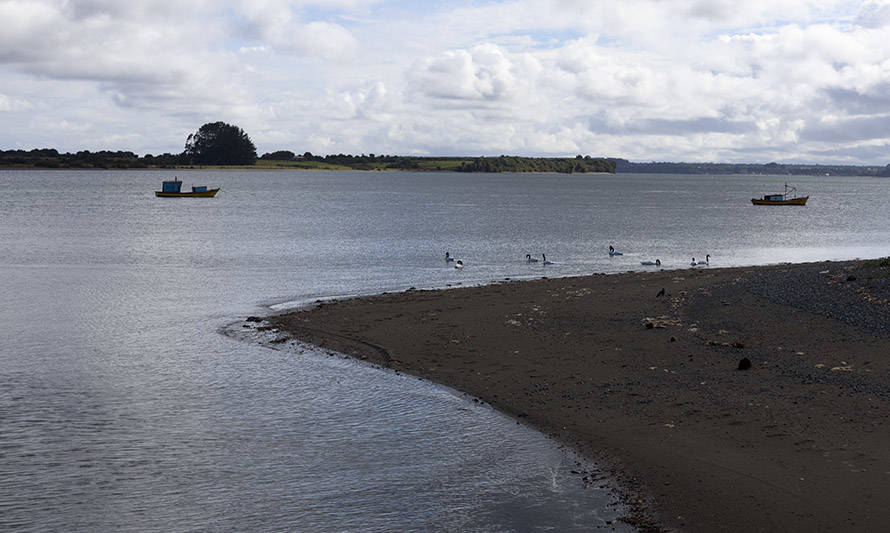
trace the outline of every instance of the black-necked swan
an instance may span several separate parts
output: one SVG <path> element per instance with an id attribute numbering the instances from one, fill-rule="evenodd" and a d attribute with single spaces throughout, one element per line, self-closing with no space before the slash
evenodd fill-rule
<path id="1" fill-rule="evenodd" d="M 450 257 L 450 252 L 447 252 L 446 250 L 445 257 L 445 261 L 448 262 L 452 262 L 456 260 L 451 256 Z"/>
<path id="2" fill-rule="evenodd" d="M 552 262 L 547 260 L 546 257 L 547 256 L 543 253 L 542 252 L 543 264 L 545 265 L 549 265 L 553 264 Z"/>
<path id="3" fill-rule="evenodd" d="M 654 261 L 641 261 L 641 265 L 652 266 L 661 266 L 661 262 L 659 258 Z"/>
<path id="4" fill-rule="evenodd" d="M 461 260 L 457 260 L 454 266 L 455 269 L 461 269 L 463 268 L 463 264 Z"/>
<path id="5" fill-rule="evenodd" d="M 529 254 L 527 254 L 526 257 L 527 262 L 531 263 L 534 262 L 538 262 L 538 259 L 534 257 L 533 257 Z"/>

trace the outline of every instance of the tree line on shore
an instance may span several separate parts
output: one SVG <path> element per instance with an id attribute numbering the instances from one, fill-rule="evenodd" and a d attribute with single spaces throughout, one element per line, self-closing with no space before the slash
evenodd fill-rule
<path id="1" fill-rule="evenodd" d="M 0 151 L 0 166 L 12 167 L 73 168 L 148 168 L 152 167 L 169 168 L 195 165 L 208 166 L 243 165 L 253 165 L 257 159 L 255 146 L 246 133 L 239 127 L 221 122 L 203 124 L 197 131 L 187 137 L 183 152 L 176 154 L 167 153 L 157 156 L 150 154 L 141 157 L 130 151 L 105 151 L 91 152 L 87 150 L 71 153 L 60 153 L 57 149 L 12 150 Z"/>
<path id="2" fill-rule="evenodd" d="M 240 127 L 222 122 L 206 123 L 187 137 L 183 152 L 176 154 L 166 153 L 157 156 L 150 154 L 141 157 L 130 151 L 112 151 L 61 153 L 54 149 L 14 150 L 0 151 L 0 167 L 81 168 L 177 168 L 195 166 L 254 166 L 268 168 L 287 168 L 349 170 L 400 170 L 478 172 L 614 172 L 615 164 L 606 159 L 579 155 L 574 158 L 533 158 L 514 156 L 468 158 L 464 157 L 427 157 L 365 154 L 359 155 L 335 154 L 316 156 L 309 152 L 299 155 L 287 150 L 281 150 L 257 156 L 256 148 L 248 135 Z"/>
<path id="3" fill-rule="evenodd" d="M 436 157 L 363 154 L 359 155 L 335 154 L 323 156 L 314 155 L 309 152 L 299 155 L 289 151 L 279 151 L 265 154 L 259 159 L 263 161 L 297 162 L 308 163 L 312 162 L 343 166 L 358 170 L 444 170 L 460 172 L 550 172 L 560 173 L 614 172 L 615 165 L 607 159 L 578 155 L 572 158 L 537 158 L 517 156 L 475 157 Z"/>
<path id="4" fill-rule="evenodd" d="M 764 164 L 692 163 L 657 162 L 637 163 L 618 158 L 597 158 L 579 155 L 569 158 L 524 157 L 503 155 L 495 157 L 434 157 L 363 154 L 359 155 L 333 154 L 321 156 L 306 152 L 300 155 L 288 150 L 281 150 L 257 156 L 256 147 L 248 135 L 240 127 L 222 122 L 206 123 L 187 137 L 183 152 L 140 156 L 130 151 L 79 151 L 75 153 L 63 153 L 51 148 L 24 150 L 0 150 L 0 168 L 107 168 L 124 169 L 147 168 L 177 168 L 197 166 L 253 166 L 264 168 L 322 169 L 341 170 L 393 170 L 483 172 L 633 173 L 698 174 L 839 175 L 890 176 L 890 166 L 818 165 L 768 163 Z"/>
<path id="5" fill-rule="evenodd" d="M 606 159 L 587 156 L 577 156 L 573 158 L 537 158 L 514 156 L 484 157 L 434 157 L 363 154 L 359 155 L 340 154 L 314 155 L 308 152 L 298 156 L 289 150 L 267 153 L 253 160 L 230 163 L 215 157 L 198 159 L 183 153 L 176 154 L 166 153 L 158 155 L 147 154 L 141 157 L 131 151 L 81 151 L 74 153 L 61 153 L 53 148 L 27 150 L 0 150 L 0 168 L 96 169 L 184 168 L 195 166 L 252 166 L 259 168 L 325 169 L 338 170 L 400 170 L 423 171 L 490 172 L 550 172 L 563 173 L 614 172 L 615 165 Z"/>

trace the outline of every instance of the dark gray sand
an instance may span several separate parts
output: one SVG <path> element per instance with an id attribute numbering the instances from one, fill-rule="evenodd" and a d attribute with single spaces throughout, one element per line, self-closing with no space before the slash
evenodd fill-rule
<path id="1" fill-rule="evenodd" d="M 667 530 L 717 531 L 887 531 L 890 522 L 890 264 L 845 262 L 743 268 L 664 271 L 502 283 L 481 287 L 387 294 L 330 303 L 269 319 L 295 337 L 462 390 L 568 444 L 610 468 L 634 510 L 628 521 Z"/>

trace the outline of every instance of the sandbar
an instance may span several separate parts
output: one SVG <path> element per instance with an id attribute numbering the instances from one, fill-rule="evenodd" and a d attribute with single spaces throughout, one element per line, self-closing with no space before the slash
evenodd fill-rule
<path id="1" fill-rule="evenodd" d="M 335 301 L 269 318 L 281 331 L 295 338 L 463 391 L 569 445 L 607 468 L 619 485 L 632 511 L 626 519 L 643 529 L 694 531 L 886 531 L 890 518 L 890 264 L 877 262 L 848 261 L 728 268 L 703 268 L 502 282 L 483 286 L 437 290 L 415 290 Z"/>

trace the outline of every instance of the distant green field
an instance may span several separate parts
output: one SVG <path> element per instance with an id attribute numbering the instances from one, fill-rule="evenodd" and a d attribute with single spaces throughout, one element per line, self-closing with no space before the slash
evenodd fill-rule
<path id="1" fill-rule="evenodd" d="M 257 161 L 256 167 L 263 168 L 297 169 L 314 170 L 354 170 L 377 171 L 411 170 L 416 171 L 456 171 L 463 162 L 471 162 L 472 158 L 423 158 L 401 157 L 396 160 L 389 158 L 385 160 L 375 160 L 368 158 L 358 158 L 348 162 L 332 162 L 312 160 L 282 161 L 261 159 Z"/>
<path id="2" fill-rule="evenodd" d="M 259 159 L 254 168 L 283 169 L 323 170 L 352 170 L 352 167 L 344 165 L 328 163 L 320 161 L 288 161 L 266 160 Z"/>

